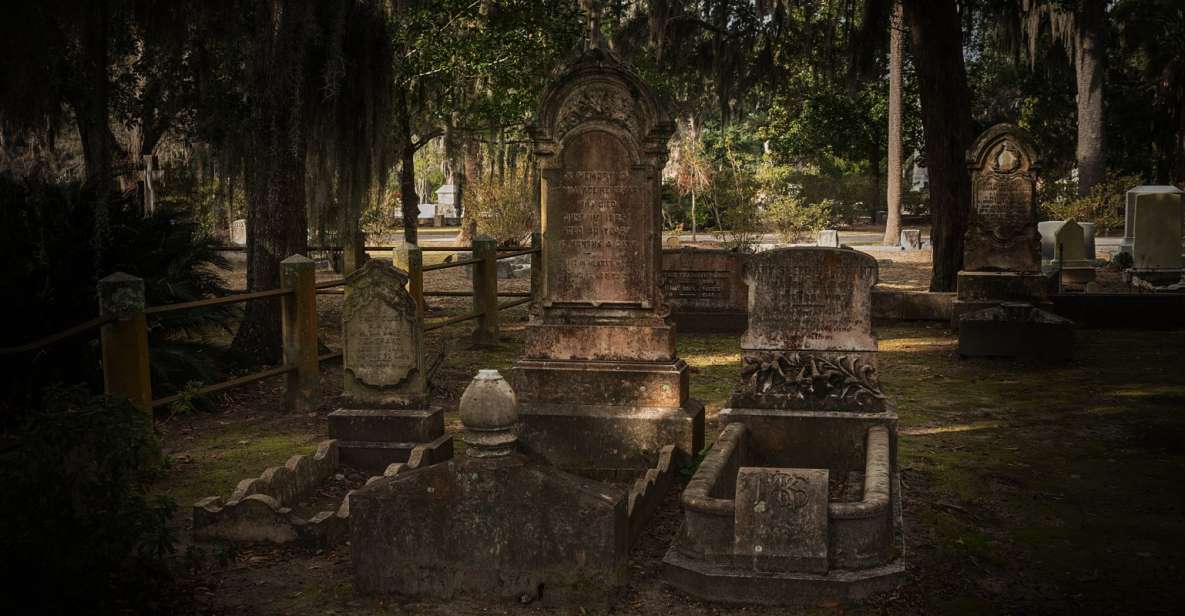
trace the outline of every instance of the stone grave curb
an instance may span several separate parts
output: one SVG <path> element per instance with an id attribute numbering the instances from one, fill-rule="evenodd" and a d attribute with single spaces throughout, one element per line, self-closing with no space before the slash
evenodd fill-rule
<path id="1" fill-rule="evenodd" d="M 195 538 L 248 543 L 280 543 L 299 542 L 308 546 L 342 545 L 348 538 L 349 502 L 354 489 L 347 493 L 336 510 L 319 512 L 307 520 L 293 513 L 291 508 L 339 468 L 338 441 L 331 439 L 320 443 L 314 455 L 293 455 L 284 466 L 269 467 L 260 476 L 241 480 L 230 497 L 225 500 L 218 496 L 205 497 L 193 505 L 193 533 Z M 368 478 L 366 484 L 431 464 L 431 450 L 427 445 L 414 447 L 407 463 L 390 464 L 381 475 Z"/>
<path id="2" fill-rule="evenodd" d="M 671 487 L 674 473 L 674 460 L 678 449 L 673 445 L 667 445 L 661 449 L 656 467 L 647 470 L 645 474 L 637 479 L 629 491 L 628 500 L 629 544 L 633 546 L 657 511 Z"/>

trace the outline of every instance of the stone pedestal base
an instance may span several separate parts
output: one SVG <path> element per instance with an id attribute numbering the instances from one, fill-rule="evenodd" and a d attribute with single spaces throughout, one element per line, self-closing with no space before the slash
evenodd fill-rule
<path id="1" fill-rule="evenodd" d="M 328 416 L 330 437 L 338 441 L 339 458 L 341 463 L 369 472 L 380 474 L 392 463 L 406 462 L 412 449 L 419 445 L 427 444 L 431 451 L 431 459 L 436 462 L 452 458 L 452 437 L 444 434 L 443 408 L 426 409 L 339 409 Z"/>
<path id="2" fill-rule="evenodd" d="M 688 399 L 682 407 L 638 407 L 603 405 L 533 403 L 520 405 L 520 447 L 558 467 L 582 474 L 600 477 L 631 478 L 653 466 L 663 446 L 674 445 L 687 456 L 693 456 L 704 447 L 704 406 L 700 401 Z"/>
<path id="3" fill-rule="evenodd" d="M 1002 303 L 997 306 L 968 314 L 961 318 L 959 332 L 959 355 L 963 357 L 1024 357 L 1048 360 L 1068 360 L 1072 358 L 1074 347 L 1074 325 L 1071 321 L 1024 303 Z"/>
<path id="4" fill-rule="evenodd" d="M 1055 283 L 1056 275 L 1036 272 L 972 272 L 964 271 L 958 273 L 956 298 L 953 303 L 953 325 L 957 327 L 963 315 L 989 308 L 1003 302 L 1022 302 L 1030 304 L 1047 311 L 1052 305 L 1048 299 L 1050 289 Z"/>

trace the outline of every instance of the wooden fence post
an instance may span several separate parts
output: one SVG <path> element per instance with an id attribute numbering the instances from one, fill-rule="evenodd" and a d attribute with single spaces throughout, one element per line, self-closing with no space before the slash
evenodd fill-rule
<path id="1" fill-rule="evenodd" d="M 295 370 L 288 372 L 285 410 L 291 412 L 309 412 L 320 404 L 320 375 L 317 339 L 317 314 L 315 280 L 315 262 L 297 253 L 281 262 L 281 287 L 292 289 L 294 293 L 282 296 L 282 333 L 285 364 L 295 366 Z"/>
<path id="2" fill-rule="evenodd" d="M 419 318 L 422 323 L 425 313 L 425 301 L 423 293 L 423 251 L 415 244 L 404 243 L 394 250 L 393 260 L 396 267 L 406 272 L 408 276 L 408 292 L 416 300 Z"/>
<path id="3" fill-rule="evenodd" d="M 531 232 L 531 248 L 539 251 L 530 254 L 531 279 L 530 277 L 531 286 L 530 291 L 532 295 L 532 301 L 539 301 L 542 290 L 543 262 L 541 249 L 542 245 L 541 233 L 537 231 Z"/>
<path id="4" fill-rule="evenodd" d="M 472 271 L 474 295 L 474 312 L 481 312 L 471 338 L 475 346 L 486 347 L 497 345 L 499 330 L 498 332 L 496 240 L 484 235 L 472 240 L 473 258 L 481 259 L 480 263 L 474 263 Z"/>
<path id="5" fill-rule="evenodd" d="M 118 271 L 98 281 L 99 308 L 101 316 L 114 316 L 116 320 L 101 327 L 102 360 L 105 394 L 126 396 L 139 409 L 152 416 L 152 396 L 150 376 L 146 318 L 144 312 L 146 302 L 144 280 Z"/>

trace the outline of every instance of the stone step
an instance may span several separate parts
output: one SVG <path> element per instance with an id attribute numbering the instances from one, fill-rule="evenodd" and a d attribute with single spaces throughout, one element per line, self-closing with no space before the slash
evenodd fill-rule
<path id="1" fill-rule="evenodd" d="M 396 443 L 416 443 L 432 441 L 444 433 L 444 415 L 442 407 L 427 409 L 338 409 L 328 415 L 329 431 L 330 437 L 343 441 L 387 442 Z"/>
<path id="2" fill-rule="evenodd" d="M 443 435 L 429 442 L 384 442 L 362 441 L 338 441 L 339 463 L 376 475 L 381 474 L 390 464 L 407 462 L 412 450 L 418 446 L 425 445 L 427 449 L 423 464 L 429 465 L 453 458 L 453 447 L 452 436 Z"/>

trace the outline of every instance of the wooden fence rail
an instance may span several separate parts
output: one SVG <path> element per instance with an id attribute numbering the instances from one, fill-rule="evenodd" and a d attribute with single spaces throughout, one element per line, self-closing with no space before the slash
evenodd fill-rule
<path id="1" fill-rule="evenodd" d="M 211 394 L 275 376 L 287 375 L 285 410 L 301 412 L 314 408 L 320 403 L 320 363 L 342 357 L 341 351 L 318 355 L 316 294 L 344 293 L 345 278 L 315 282 L 315 262 L 298 254 L 281 262 L 281 288 L 158 306 L 146 306 L 144 280 L 119 272 L 98 281 L 100 316 L 65 330 L 19 346 L 0 348 L 0 356 L 13 355 L 42 349 L 73 336 L 99 328 L 105 394 L 125 396 L 146 414 L 189 396 Z M 147 317 L 184 310 L 280 298 L 284 364 L 158 399 L 151 398 Z M 477 320 L 472 336 L 475 346 L 496 345 L 499 330 L 498 311 L 529 303 L 537 292 L 541 261 L 540 234 L 534 233 L 530 249 L 498 248 L 491 238 L 476 238 L 471 247 L 434 247 L 426 249 L 407 244 L 394 251 L 395 264 L 409 273 L 408 290 L 417 302 L 422 320 L 425 297 L 473 297 L 473 311 L 424 325 L 424 332 L 471 320 Z M 496 260 L 530 254 L 532 270 L 531 292 L 498 292 Z M 471 265 L 473 291 L 423 291 L 423 273 Z M 422 250 L 472 251 L 472 257 L 424 267 Z M 517 298 L 499 304 L 498 297 Z"/>

